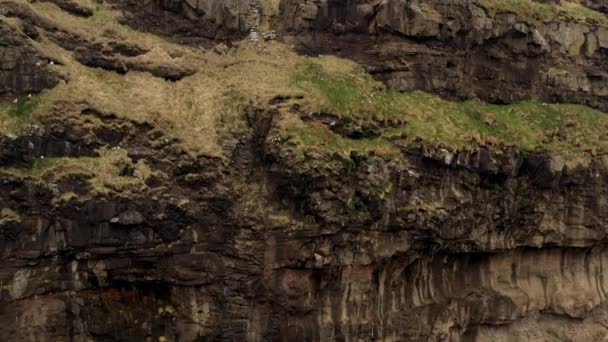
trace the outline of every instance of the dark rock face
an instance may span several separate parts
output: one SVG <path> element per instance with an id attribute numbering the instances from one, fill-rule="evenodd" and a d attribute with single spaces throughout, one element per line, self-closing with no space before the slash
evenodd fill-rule
<path id="1" fill-rule="evenodd" d="M 4 23 L 0 23 L 0 99 L 10 99 L 30 93 L 37 93 L 45 89 L 53 87 L 57 84 L 58 79 L 48 68 L 49 61 L 41 57 L 33 47 L 29 44 L 25 38 L 20 36 Z"/>
<path id="2" fill-rule="evenodd" d="M 177 81 L 194 74 L 194 71 L 182 67 L 167 65 L 147 65 L 143 63 L 123 58 L 128 57 L 136 56 L 143 53 L 138 47 L 123 45 L 115 46 L 110 46 L 105 49 L 99 45 L 79 47 L 74 49 L 74 58 L 80 63 L 87 66 L 116 72 L 120 74 L 125 74 L 130 71 L 137 71 L 150 72 L 152 75 L 172 81 Z M 68 44 L 59 37 L 57 41 L 64 45 Z"/>
<path id="3" fill-rule="evenodd" d="M 593 24 L 564 21 L 529 23 L 511 13 L 499 13 L 492 17 L 479 1 L 356 1 L 350 2 L 285 0 L 282 4 L 282 22 L 286 40 L 300 46 L 303 52 L 314 54 L 335 54 L 354 59 L 367 65 L 376 78 L 399 90 L 423 90 L 441 94 L 451 98 L 479 98 L 490 102 L 507 103 L 536 97 L 548 101 L 581 103 L 606 110 L 608 101 L 606 62 L 608 56 L 607 28 Z"/>
<path id="4" fill-rule="evenodd" d="M 401 91 L 422 90 L 457 99 L 477 98 L 494 103 L 507 103 L 535 98 L 551 102 L 567 102 L 578 103 L 608 111 L 608 74 L 604 64 L 608 56 L 608 29 L 592 21 L 556 20 L 546 22 L 522 19 L 510 12 L 492 14 L 480 0 L 440 1 L 401 1 L 395 0 L 321 1 L 281 0 L 281 14 L 274 27 L 283 33 L 284 40 L 299 47 L 302 52 L 309 54 L 334 54 L 353 59 L 367 66 L 372 74 L 392 87 Z M 135 27 L 175 38 L 180 41 L 210 46 L 213 39 L 239 38 L 258 28 L 264 17 L 264 6 L 258 1 L 175 0 L 156 2 L 117 2 L 118 6 L 125 10 L 126 22 Z M 607 6 L 601 1 L 585 1 L 586 6 L 604 12 Z M 559 3 L 554 1 L 538 1 L 549 5 Z"/>
<path id="5" fill-rule="evenodd" d="M 94 155 L 94 148 L 99 146 L 97 145 L 83 146 L 78 135 L 80 132 L 68 128 L 59 134 L 35 125 L 30 125 L 23 130 L 23 134 L 19 136 L 0 136 L 0 167 L 11 166 L 27 166 L 31 164 L 33 158 L 42 156 L 53 157 L 61 157 L 68 156 L 73 157 Z"/>
<path id="6" fill-rule="evenodd" d="M 587 6 L 593 9 L 600 11 L 604 13 L 608 13 L 608 2 L 605 1 L 607 0 L 583 0 L 582 2 Z"/>
<path id="7" fill-rule="evenodd" d="M 74 15 L 84 17 L 88 17 L 92 16 L 93 12 L 92 8 L 84 7 L 75 2 L 71 0 L 42 0 L 45 1 L 52 2 L 62 9 Z"/>
<path id="8" fill-rule="evenodd" d="M 174 38 L 181 42 L 208 46 L 212 44 L 214 40 L 241 38 L 260 23 L 261 10 L 261 2 L 257 0 L 158 0 L 143 2 L 135 0 L 120 1 L 110 0 L 118 7 L 124 10 L 126 23 L 136 28 L 157 33 Z"/>
<path id="9" fill-rule="evenodd" d="M 0 337 L 4 340 L 145 341 L 262 340 L 353 341 L 374 339 L 411 341 L 470 340 L 484 341 L 500 338 L 522 341 L 550 339 L 579 340 L 581 335 L 596 339 L 606 335 L 606 279 L 602 267 L 608 260 L 606 249 L 608 161 L 600 157 L 588 166 L 569 170 L 561 161 L 541 155 L 527 155 L 514 150 L 451 153 L 440 149 L 403 147 L 402 159 L 385 162 L 369 156 L 351 156 L 351 161 L 320 154 L 301 162 L 275 136 L 271 115 L 258 110 L 250 119 L 251 133 L 230 145 L 226 161 L 190 157 L 152 148 L 152 136 L 143 125 L 119 141 L 134 159 L 142 158 L 172 177 L 147 180 L 148 185 L 136 192 L 89 195 L 86 179 L 55 180 L 47 177 L 45 182 L 3 174 L 0 178 L 2 281 L 0 320 L 12 323 L 1 326 Z M 67 132 L 51 121 L 44 132 L 27 133 L 30 137 L 44 134 L 60 141 L 86 132 Z M 98 134 L 64 152 L 90 150 L 91 146 L 115 143 Z M 17 157 L 4 157 L 5 166 L 22 163 Z M 77 192 L 75 198 L 58 200 L 59 194 Z"/>

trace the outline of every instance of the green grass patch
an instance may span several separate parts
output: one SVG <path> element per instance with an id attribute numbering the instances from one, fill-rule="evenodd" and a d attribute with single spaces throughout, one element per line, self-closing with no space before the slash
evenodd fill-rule
<path id="1" fill-rule="evenodd" d="M 444 100 L 437 96 L 421 92 L 401 93 L 386 89 L 362 70 L 344 70 L 326 68 L 323 59 L 308 58 L 296 68 L 293 79 L 296 86 L 314 95 L 313 111 L 331 113 L 346 121 L 353 122 L 362 126 L 369 125 L 380 128 L 381 138 L 352 140 L 339 136 L 320 123 L 306 123 L 292 119 L 284 125 L 286 131 L 291 133 L 292 144 L 308 148 L 315 147 L 331 152 L 348 152 L 354 150 L 378 150 L 390 153 L 394 151 L 386 144 L 397 138 L 455 150 L 485 146 L 515 146 L 527 151 L 544 151 L 574 160 L 599 153 L 608 153 L 608 114 L 584 106 L 567 104 L 549 104 L 536 101 L 528 101 L 507 105 L 494 105 L 474 100 L 460 102 Z"/>
<path id="2" fill-rule="evenodd" d="M 389 157 L 398 155 L 400 151 L 387 140 L 383 138 L 371 139 L 350 139 L 335 134 L 323 124 L 316 122 L 303 122 L 295 117 L 291 117 L 283 122 L 285 128 L 284 133 L 282 138 L 288 141 L 289 144 L 295 147 L 305 147 L 296 150 L 299 157 L 305 157 L 306 151 L 317 150 L 326 153 L 337 154 L 347 158 L 354 151 Z"/>
<path id="3" fill-rule="evenodd" d="M 22 126 L 26 123 L 32 121 L 32 120 L 41 101 L 41 95 L 30 97 L 21 97 L 15 100 L 17 102 L 0 102 L 0 133 L 17 133 Z"/>
<path id="4" fill-rule="evenodd" d="M 370 120 L 381 120 L 393 118 L 398 119 L 400 110 L 404 104 L 399 93 L 395 91 L 385 89 L 385 86 L 375 81 L 361 69 L 343 73 L 331 73 L 324 70 L 322 65 L 318 63 L 312 58 L 308 58 L 297 66 L 292 78 L 296 86 L 308 92 L 319 95 L 322 100 L 316 104 L 318 112 L 327 112 L 359 122 Z"/>
<path id="5" fill-rule="evenodd" d="M 571 18 L 577 20 L 581 22 L 587 22 L 597 24 L 601 26 L 608 26 L 608 16 L 600 12 L 583 5 L 576 1 L 564 1 L 560 6 L 565 14 Z"/>
<path id="6" fill-rule="evenodd" d="M 0 115 L 6 116 L 14 118 L 21 120 L 28 120 L 36 108 L 40 101 L 40 100 L 36 95 L 30 98 L 26 97 L 21 97 L 16 99 L 16 102 L 0 102 Z"/>
<path id="7" fill-rule="evenodd" d="M 56 166 L 62 161 L 69 159 L 67 158 L 44 158 L 34 158 L 30 167 L 12 167 L 4 168 L 0 169 L 0 171 L 11 174 L 15 176 L 26 177 L 32 177 L 39 178 L 43 176 L 46 171 L 51 170 Z"/>
<path id="8" fill-rule="evenodd" d="M 559 6 L 539 3 L 531 0 L 479 0 L 480 4 L 489 11 L 489 14 L 493 17 L 500 13 L 515 13 L 520 19 L 530 23 L 541 22 L 549 22 L 555 20 L 560 14 Z"/>

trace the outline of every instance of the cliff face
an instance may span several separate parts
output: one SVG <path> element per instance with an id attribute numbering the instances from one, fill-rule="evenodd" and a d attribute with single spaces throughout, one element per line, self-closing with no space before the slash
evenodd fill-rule
<path id="1" fill-rule="evenodd" d="M 527 12 L 491 6 L 484 1 L 197 1 L 94 3 L 85 1 L 1 2 L 0 67 L 0 81 L 0 97 L 44 93 L 0 104 L 0 340 L 7 341 L 371 341 L 600 341 L 608 338 L 608 276 L 603 267 L 608 260 L 608 116 L 585 106 L 528 102 L 499 106 L 478 101 L 452 102 L 443 98 L 479 98 L 498 104 L 533 98 L 582 104 L 606 110 L 608 35 L 603 2 L 525 2 Z M 308 54 L 327 53 L 348 58 L 301 57 L 274 39 L 282 39 Z M 367 76 L 366 71 L 396 90 L 426 90 L 443 96 L 391 92 Z M 218 39 L 248 39 L 218 45 Z"/>
<path id="2" fill-rule="evenodd" d="M 49 61 L 40 56 L 32 46 L 30 46 L 26 40 L 13 32 L 0 22 L 0 98 L 5 100 L 12 99 L 17 95 L 31 93 L 38 93 L 44 89 L 52 87 L 57 84 L 57 77 L 50 73 L 47 68 Z"/>
<path id="3" fill-rule="evenodd" d="M 367 66 L 370 73 L 380 80 L 401 91 L 424 90 L 452 98 L 478 98 L 489 102 L 508 103 L 534 98 L 555 102 L 574 102 L 605 110 L 608 97 L 607 74 L 604 66 L 608 51 L 608 22 L 605 16 L 589 9 L 606 10 L 603 2 L 587 1 L 584 6 L 567 1 L 532 1 L 496 2 L 483 0 L 437 1 L 361 0 L 348 2 L 340 1 L 221 1 L 185 1 L 153 2 L 145 5 L 120 2 L 128 11 L 127 21 L 136 27 L 141 27 L 192 42 L 193 36 L 210 38 L 242 36 L 260 27 L 264 14 L 272 20 L 274 28 L 283 33 L 284 39 L 308 54 L 334 54 L 355 60 Z"/>
<path id="4" fill-rule="evenodd" d="M 605 61 L 607 57 L 608 39 L 605 17 L 600 15 L 596 18 L 579 17 L 568 1 L 561 4 L 536 4 L 532 1 L 519 1 L 521 8 L 510 8 L 502 13 L 503 1 L 466 0 L 460 1 L 360 1 L 350 2 L 305 1 L 284 1 L 282 12 L 283 26 L 289 39 L 309 53 L 332 53 L 353 58 L 369 67 L 369 71 L 379 79 L 400 90 L 420 89 L 456 98 L 479 98 L 487 101 L 507 103 L 531 98 L 540 98 L 549 101 L 582 103 L 605 110 L 608 94 Z M 535 6 L 547 12 L 537 15 L 528 12 Z M 559 16 L 573 17 L 565 20 Z"/>
<path id="5" fill-rule="evenodd" d="M 545 340 L 553 337 L 564 340 L 601 339 L 605 337 L 607 279 L 603 269 L 608 257 L 605 247 L 608 162 L 598 159 L 587 167 L 572 170 L 560 169 L 547 157 L 512 153 L 497 157 L 486 151 L 443 158 L 433 151 L 403 150 L 401 160 L 389 162 L 357 157 L 353 165 L 318 156 L 315 169 L 296 163 L 286 148 L 252 127 L 244 139 L 234 143 L 227 165 L 203 158 L 195 160 L 150 148 L 149 131 L 122 122 L 121 129 L 134 131 L 122 140 L 122 151 L 111 152 L 125 158 L 115 158 L 116 177 L 105 184 L 119 192 L 106 194 L 86 184 L 89 173 L 71 172 L 56 179 L 51 171 L 38 177 L 10 174 L 2 176 L 1 199 L 4 207 L 2 220 L 3 282 L 2 300 L 8 304 L 2 310 L 4 325 L 0 332 L 7 340 L 52 340 L 68 337 L 75 340 L 144 340 L 149 337 L 183 341 L 203 339 L 260 340 L 443 340 Z M 63 139 L 47 156 L 90 152 L 91 146 L 74 146 L 69 137 L 83 132 L 61 132 L 63 126 L 50 124 L 46 130 L 8 143 L 13 149 Z M 157 162 L 152 168 L 163 171 L 170 178 L 141 180 L 138 175 L 146 173 L 139 158 Z M 110 143 L 100 138 L 92 146 Z M 36 148 L 30 155 L 43 154 Z M 261 135 L 267 143 L 259 145 Z"/>

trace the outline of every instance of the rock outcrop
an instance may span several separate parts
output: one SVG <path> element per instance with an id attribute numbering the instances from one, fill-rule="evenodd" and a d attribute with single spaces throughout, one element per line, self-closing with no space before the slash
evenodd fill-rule
<path id="1" fill-rule="evenodd" d="M 500 6 L 500 2 L 475 0 L 451 1 L 367 1 L 339 2 L 287 0 L 282 2 L 282 27 L 287 40 L 299 46 L 303 52 L 314 54 L 335 54 L 356 60 L 368 66 L 371 73 L 396 89 L 406 91 L 418 89 L 437 93 L 454 98 L 478 98 L 495 103 L 507 103 L 536 97 L 549 101 L 581 103 L 606 110 L 608 95 L 605 61 L 608 57 L 607 28 L 604 21 L 598 23 L 589 18 L 581 21 L 577 18 L 558 19 L 549 15 L 544 18 L 524 17 Z M 551 4 L 541 10 L 552 12 Z M 600 3 L 594 2 L 592 6 L 601 7 Z"/>
<path id="2" fill-rule="evenodd" d="M 263 11 L 260 0 L 187 0 L 149 1 L 143 2 L 135 0 L 115 1 L 116 6 L 125 10 L 125 22 L 134 27 L 172 37 L 181 42 L 206 46 L 215 40 L 230 39 L 237 39 L 247 35 L 251 29 L 256 28 L 260 25 Z"/>
<path id="3" fill-rule="evenodd" d="M 19 34 L 15 33 L 14 29 L 3 23 L 0 23 L 0 99 L 13 99 L 16 97 L 40 92 L 44 89 L 51 88 L 57 84 L 58 78 L 50 71 L 48 66 L 51 61 L 43 57 L 23 38 Z"/>
<path id="4" fill-rule="evenodd" d="M 299 47 L 302 52 L 309 54 L 336 54 L 364 64 L 377 79 L 400 91 L 422 90 L 437 93 L 449 98 L 465 99 L 476 98 L 495 103 L 507 103 L 535 98 L 551 102 L 573 102 L 607 110 L 608 94 L 605 61 L 608 57 L 608 21 L 604 18 L 584 17 L 583 6 L 566 1 L 567 7 L 554 9 L 556 2 L 539 1 L 538 14 L 517 1 L 512 9 L 487 0 L 435 1 L 364 0 L 348 2 L 330 1 L 284 0 L 280 2 L 280 16 L 272 22 L 275 30 L 282 32 L 285 40 Z M 180 41 L 210 46 L 209 40 L 200 41 L 201 37 L 212 39 L 240 38 L 258 29 L 272 7 L 261 1 L 192 1 L 180 0 L 165 2 L 119 2 L 126 14 L 126 22 L 133 26 L 175 38 Z M 599 11 L 607 9 L 602 1 L 585 1 L 585 5 Z M 525 14 L 514 13 L 519 9 Z"/>
<path id="5" fill-rule="evenodd" d="M 600 11 L 604 13 L 608 13 L 608 3 L 604 0 L 584 0 L 583 3 L 587 6 L 593 9 Z"/>

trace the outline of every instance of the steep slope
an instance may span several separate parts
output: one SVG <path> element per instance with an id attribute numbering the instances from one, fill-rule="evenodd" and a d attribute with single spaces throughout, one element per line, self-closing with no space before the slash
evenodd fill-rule
<path id="1" fill-rule="evenodd" d="M 1 82 L 0 138 L 0 341 L 293 341 L 600 341 L 608 338 L 607 278 L 602 267 L 608 259 L 608 119 L 606 112 L 606 17 L 602 1 L 405 1 L 122 1 L 0 1 L 0 63 Z"/>
<path id="2" fill-rule="evenodd" d="M 399 90 L 425 90 L 456 98 L 479 98 L 490 102 L 507 103 L 533 98 L 549 101 L 582 103 L 605 110 L 608 96 L 605 62 L 608 55 L 608 22 L 605 15 L 594 11 L 575 1 L 541 2 L 527 0 L 505 1 L 470 0 L 466 1 L 359 1 L 351 2 L 301 1 L 284 1 L 282 20 L 287 39 L 309 53 L 333 53 L 354 59 L 368 66 L 372 74 Z"/>

